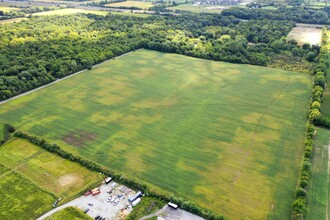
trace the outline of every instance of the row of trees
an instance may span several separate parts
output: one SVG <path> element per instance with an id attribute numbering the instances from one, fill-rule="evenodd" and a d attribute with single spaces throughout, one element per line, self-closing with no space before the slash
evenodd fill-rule
<path id="1" fill-rule="evenodd" d="M 194 203 L 190 201 L 185 200 L 181 198 L 174 197 L 173 195 L 169 196 L 150 190 L 146 185 L 140 184 L 116 174 L 112 171 L 93 162 L 72 154 L 63 150 L 56 144 L 51 144 L 47 143 L 44 139 L 40 139 L 18 131 L 13 135 L 16 137 L 25 139 L 38 146 L 44 149 L 61 157 L 77 163 L 93 171 L 99 172 L 112 177 L 116 181 L 127 186 L 136 190 L 140 190 L 148 196 L 152 196 L 158 198 L 167 202 L 171 201 L 179 205 L 183 209 L 198 215 L 204 218 L 211 220 L 223 220 L 226 218 L 222 215 L 218 215 L 208 210 L 202 208 Z"/>
<path id="2" fill-rule="evenodd" d="M 306 206 L 309 186 L 312 168 L 311 157 L 312 159 L 313 143 L 313 138 L 315 131 L 314 125 L 318 125 L 330 128 L 330 120 L 321 114 L 321 107 L 323 92 L 326 86 L 326 80 L 325 76 L 327 69 L 329 66 L 329 60 L 328 53 L 326 48 L 322 47 L 319 55 L 317 59 L 317 64 L 315 69 L 314 86 L 312 91 L 312 95 L 309 114 L 308 119 L 306 130 L 305 147 L 304 154 L 299 182 L 296 191 L 296 198 L 292 205 L 293 209 L 291 216 L 291 220 L 303 220 L 306 215 Z M 326 32 L 326 29 L 323 29 L 322 36 L 322 45 L 326 46 L 328 39 Z"/>
<path id="3" fill-rule="evenodd" d="M 322 36 L 322 44 L 323 46 L 319 54 L 316 67 L 314 79 L 314 86 L 312 96 L 312 102 L 310 108 L 309 120 L 316 125 L 328 128 L 330 128 L 330 119 L 322 114 L 321 106 L 323 95 L 323 93 L 326 87 L 326 79 L 327 69 L 328 69 L 330 65 L 329 60 L 329 54 L 326 47 L 328 39 L 328 37 L 326 33 L 326 29 L 323 29 Z"/>
<path id="4" fill-rule="evenodd" d="M 223 16 L 215 14 L 195 14 L 187 13 L 179 16 L 152 16 L 145 18 L 130 16 L 110 15 L 105 16 L 91 15 L 54 16 L 36 17 L 15 24 L 0 26 L 0 101 L 48 83 L 111 58 L 136 49 L 145 48 L 164 52 L 177 53 L 207 59 L 266 66 L 276 55 L 284 53 L 296 58 L 304 59 L 310 52 L 317 56 L 319 47 L 299 47 L 294 41 L 286 42 L 285 37 L 295 24 L 287 21 L 272 21 L 268 20 L 241 22 L 237 18 Z"/>
<path id="5" fill-rule="evenodd" d="M 304 7 L 294 7 L 290 8 L 286 7 L 280 7 L 275 10 L 254 9 L 246 8 L 235 8 L 225 9 L 222 13 L 223 16 L 233 16 L 237 18 L 250 20 L 251 19 L 256 19 L 263 20 L 261 19 L 280 20 L 286 20 L 298 22 L 302 23 L 321 24 L 330 24 L 329 15 L 330 9 L 327 7 L 323 9 L 315 9 Z"/>

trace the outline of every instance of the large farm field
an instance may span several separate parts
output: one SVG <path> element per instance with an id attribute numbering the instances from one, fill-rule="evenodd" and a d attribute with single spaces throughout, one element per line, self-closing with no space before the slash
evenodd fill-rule
<path id="1" fill-rule="evenodd" d="M 285 219 L 289 218 L 297 182 L 303 148 L 305 124 L 311 86 L 311 79 L 308 75 L 257 66 L 231 64 L 145 50 L 141 50 L 102 64 L 90 70 L 38 91 L 0 105 L 0 123 L 10 123 L 19 130 L 57 143 L 67 150 L 109 167 L 127 177 L 149 185 L 152 189 L 189 199 L 205 207 L 234 219 L 246 217 L 253 219 Z"/>
<path id="2" fill-rule="evenodd" d="M 91 185 L 101 180 L 101 176 L 77 164 L 54 155 L 32 144 L 25 140 L 19 139 L 14 139 L 0 147 L 0 184 L 1 190 L 0 195 L 0 203 L 2 204 L 0 212 L 0 219 L 10 219 L 15 214 L 17 219 L 34 219 L 50 209 L 55 199 L 62 197 L 64 201 L 71 198 Z"/>

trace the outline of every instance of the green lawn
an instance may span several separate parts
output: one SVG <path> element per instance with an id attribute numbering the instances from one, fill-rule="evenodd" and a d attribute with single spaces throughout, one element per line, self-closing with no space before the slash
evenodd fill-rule
<path id="1" fill-rule="evenodd" d="M 326 215 L 329 189 L 328 164 L 328 160 L 329 156 L 328 147 L 330 139 L 330 130 L 323 129 L 319 128 L 317 132 L 316 137 L 314 144 L 313 159 L 313 166 L 311 183 L 309 192 L 308 209 L 307 216 L 306 220 L 313 220 L 326 219 Z"/>
<path id="2" fill-rule="evenodd" d="M 311 79 L 308 75 L 269 68 L 247 65 L 239 65 L 193 58 L 174 54 L 167 54 L 145 50 L 140 50 L 125 56 L 105 63 L 97 67 L 44 89 L 6 103 L 0 106 L 0 123 L 8 122 L 20 130 L 57 143 L 65 149 L 102 164 L 128 177 L 144 183 L 156 190 L 181 196 L 194 201 L 202 206 L 235 219 L 246 217 L 253 219 L 288 219 L 298 178 L 303 147 L 306 117 L 311 87 Z"/>
<path id="3" fill-rule="evenodd" d="M 50 216 L 51 217 L 46 218 L 46 220 L 91 220 L 94 218 L 92 218 L 88 215 L 84 214 L 83 211 L 80 210 L 74 207 L 69 207 L 57 212 Z"/>

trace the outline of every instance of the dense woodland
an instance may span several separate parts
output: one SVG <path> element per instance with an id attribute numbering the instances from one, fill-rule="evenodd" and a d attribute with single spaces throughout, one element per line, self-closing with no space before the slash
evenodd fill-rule
<path id="1" fill-rule="evenodd" d="M 319 47 L 306 45 L 299 47 L 295 41 L 286 42 L 285 37 L 295 24 L 287 21 L 253 20 L 247 22 L 231 17 L 224 17 L 220 15 L 202 14 L 183 14 L 179 16 L 152 16 L 144 18 L 129 16 L 125 17 L 118 15 L 99 16 L 91 14 L 87 15 L 35 17 L 15 24 L 0 26 L 0 101 L 53 81 L 106 60 L 127 52 L 141 48 L 181 54 L 208 59 L 239 63 L 261 65 L 265 66 L 282 54 L 288 57 L 294 57 L 299 60 L 312 62 L 319 52 Z M 303 71 L 311 67 L 308 65 L 301 68 Z"/>
<path id="2" fill-rule="evenodd" d="M 223 11 L 222 14 L 224 16 L 233 16 L 237 18 L 244 19 L 258 19 L 281 20 L 285 20 L 294 21 L 300 23 L 323 24 L 330 24 L 330 18 L 329 20 L 330 11 L 330 7 L 326 7 L 321 9 L 313 9 L 305 7 L 297 7 L 289 8 L 284 6 L 279 8 L 275 10 L 253 9 L 247 8 L 231 8 Z"/>

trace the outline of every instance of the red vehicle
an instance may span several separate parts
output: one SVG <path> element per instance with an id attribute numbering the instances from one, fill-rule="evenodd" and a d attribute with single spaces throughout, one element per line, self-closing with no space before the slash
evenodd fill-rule
<path id="1" fill-rule="evenodd" d="M 83 195 L 85 196 L 87 196 L 93 193 L 89 190 L 90 191 L 88 191 Z"/>

